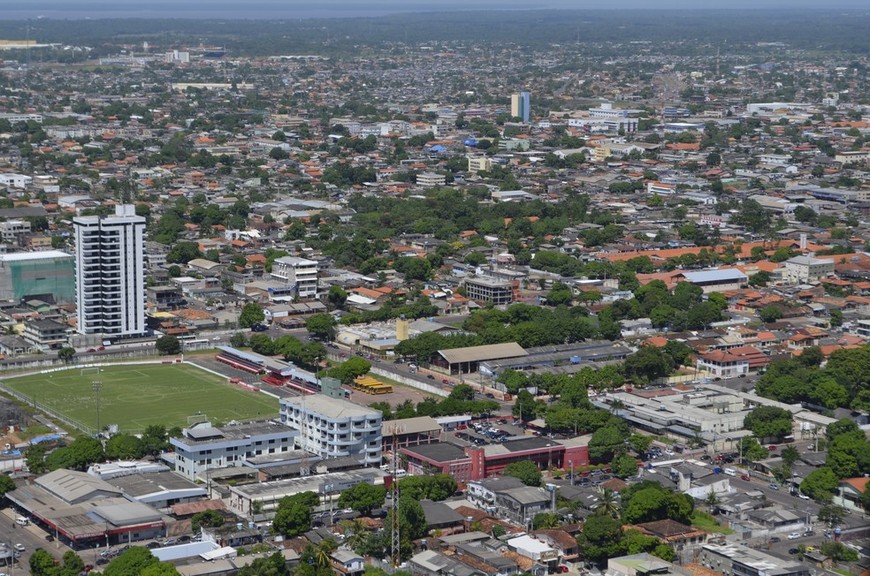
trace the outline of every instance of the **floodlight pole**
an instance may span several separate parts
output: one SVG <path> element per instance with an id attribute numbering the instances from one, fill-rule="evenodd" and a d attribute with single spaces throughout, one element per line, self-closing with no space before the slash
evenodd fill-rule
<path id="1" fill-rule="evenodd" d="M 96 402 L 96 425 L 97 435 L 101 434 L 100 433 L 100 395 L 102 388 L 102 381 L 95 381 L 92 383 L 92 387 L 95 394 Z"/>

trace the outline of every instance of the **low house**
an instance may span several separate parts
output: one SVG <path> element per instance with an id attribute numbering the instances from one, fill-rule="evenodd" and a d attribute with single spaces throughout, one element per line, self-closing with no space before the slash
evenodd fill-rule
<path id="1" fill-rule="evenodd" d="M 870 478 L 866 477 L 860 477 L 858 478 L 850 478 L 841 480 L 838 487 L 837 492 L 833 499 L 834 503 L 847 509 L 858 512 L 862 512 L 863 508 L 861 504 L 861 499 L 868 489 L 870 485 Z"/>
<path id="2" fill-rule="evenodd" d="M 348 575 L 352 575 L 361 574 L 365 569 L 365 565 L 364 558 L 349 550 L 341 549 L 337 549 L 330 555 L 332 567 L 341 574 Z"/>

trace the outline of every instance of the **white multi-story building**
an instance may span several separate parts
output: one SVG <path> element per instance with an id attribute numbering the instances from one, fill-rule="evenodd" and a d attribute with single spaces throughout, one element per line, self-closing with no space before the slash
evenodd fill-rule
<path id="1" fill-rule="evenodd" d="M 300 448 L 326 459 L 344 457 L 356 457 L 363 465 L 377 465 L 381 463 L 382 440 L 382 412 L 345 400 L 316 394 L 311 396 L 283 398 L 280 402 L 281 421 L 291 428 L 299 432 L 298 440 Z"/>
<path id="2" fill-rule="evenodd" d="M 318 289 L 318 265 L 316 261 L 309 260 L 301 258 L 287 256 L 275 260 L 273 264 L 271 275 L 273 279 L 295 286 L 295 291 L 299 298 L 316 298 Z"/>
<path id="3" fill-rule="evenodd" d="M 24 220 L 9 220 L 4 222 L 0 222 L 0 237 L 3 241 L 12 243 L 17 242 L 19 236 L 31 233 L 31 222 Z"/>
<path id="4" fill-rule="evenodd" d="M 827 276 L 833 275 L 835 270 L 835 263 L 833 259 L 824 259 L 816 258 L 810 255 L 797 256 L 785 261 L 785 272 L 784 276 L 786 280 L 791 283 L 806 283 L 814 281 Z"/>
<path id="5" fill-rule="evenodd" d="M 82 334 L 100 334 L 108 336 L 130 336 L 143 334 L 145 330 L 145 309 L 146 293 L 144 264 L 145 226 L 145 217 L 137 216 L 133 205 L 120 205 L 113 216 L 86 216 L 73 218 L 76 248 L 76 279 L 77 331 Z"/>
<path id="6" fill-rule="evenodd" d="M 182 437 L 170 438 L 170 443 L 175 449 L 175 472 L 191 480 L 201 478 L 210 470 L 229 467 L 242 467 L 248 459 L 263 455 L 287 453 L 293 450 L 297 432 L 276 422 L 264 421 L 224 426 L 220 428 L 214 427 L 207 423 L 201 423 L 183 430 Z"/>

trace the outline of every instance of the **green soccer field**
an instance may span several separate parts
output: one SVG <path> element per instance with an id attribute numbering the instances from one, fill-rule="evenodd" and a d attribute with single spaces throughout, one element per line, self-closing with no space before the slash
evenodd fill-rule
<path id="1" fill-rule="evenodd" d="M 124 365 L 95 368 L 73 368 L 59 372 L 5 379 L 2 384 L 27 395 L 39 404 L 92 428 L 96 428 L 96 398 L 93 382 L 98 381 L 102 384 L 99 398 L 101 427 L 117 423 L 122 430 L 137 432 L 152 424 L 161 424 L 167 427 L 188 425 L 188 417 L 203 413 L 211 422 L 275 417 L 279 410 L 278 400 L 262 393 L 244 390 L 228 383 L 225 379 L 189 365 L 175 364 L 171 365 Z"/>

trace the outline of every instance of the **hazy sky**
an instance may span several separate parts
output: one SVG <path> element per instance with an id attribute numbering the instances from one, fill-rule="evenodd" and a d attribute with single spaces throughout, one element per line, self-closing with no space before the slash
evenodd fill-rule
<path id="1" fill-rule="evenodd" d="M 572 9 L 589 10 L 612 9 L 677 9 L 688 10 L 711 9 L 784 9 L 809 8 L 870 10 L 868 0 L 803 0 L 612 0 L 603 3 L 597 0 L 324 0 L 67 0 L 0 0 L 0 14 L 7 19 L 46 17 L 53 18 L 171 17 L 194 18 L 222 18 L 226 17 L 259 18 L 355 17 L 360 16 L 376 16 L 399 12 L 440 11 L 494 9 L 508 10 L 529 9 Z"/>

